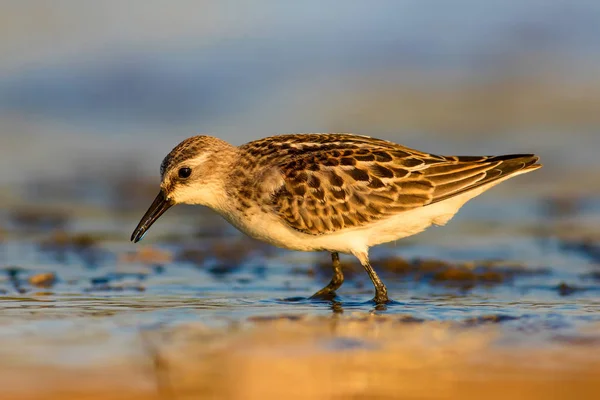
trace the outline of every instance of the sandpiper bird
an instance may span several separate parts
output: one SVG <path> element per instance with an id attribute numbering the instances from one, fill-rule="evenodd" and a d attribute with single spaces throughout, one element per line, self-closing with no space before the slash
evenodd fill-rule
<path id="1" fill-rule="evenodd" d="M 131 241 L 138 242 L 154 222 L 170 207 L 180 203 L 204 205 L 212 209 L 245 234 L 283 248 L 302 251 L 329 251 L 332 257 L 333 277 L 329 284 L 316 293 L 313 297 L 332 297 L 344 281 L 338 252 L 355 255 L 368 274 L 375 288 L 375 303 L 389 302 L 386 288 L 369 262 L 368 251 L 370 247 L 416 234 L 430 226 L 446 224 L 465 202 L 504 180 L 539 168 L 538 157 L 531 154 L 519 154 L 496 156 L 439 156 L 415 150 L 384 140 L 349 134 L 291 134 L 274 136 L 251 142 L 238 147 L 211 136 L 195 136 L 182 141 L 162 161 L 160 192 L 132 234 Z"/>

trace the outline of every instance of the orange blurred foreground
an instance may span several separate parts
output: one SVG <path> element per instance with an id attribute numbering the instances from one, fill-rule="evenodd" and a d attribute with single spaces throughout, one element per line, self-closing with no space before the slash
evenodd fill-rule
<path id="1" fill-rule="evenodd" d="M 0 361 L 0 385 L 3 399 L 247 399 L 482 399 L 501 399 L 596 398 L 600 392 L 600 326 L 590 326 L 578 336 L 549 338 L 541 344 L 539 331 L 534 342 L 528 334 L 499 328 L 499 324 L 474 322 L 470 323 L 420 322 L 397 316 L 383 316 L 362 313 L 348 316 L 254 318 L 250 325 L 235 325 L 224 329 L 208 328 L 196 324 L 141 333 L 136 340 L 140 350 L 138 355 L 82 367 L 42 366 L 38 360 Z M 28 352 L 24 341 L 23 352 Z"/>

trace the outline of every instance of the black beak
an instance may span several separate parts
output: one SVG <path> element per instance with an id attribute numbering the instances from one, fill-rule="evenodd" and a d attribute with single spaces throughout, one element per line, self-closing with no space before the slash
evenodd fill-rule
<path id="1" fill-rule="evenodd" d="M 132 234 L 131 239 L 134 243 L 136 243 L 141 240 L 147 231 L 154 222 L 165 212 L 172 206 L 175 204 L 172 201 L 166 198 L 163 191 L 161 190 L 147 211 L 142 218 Z"/>

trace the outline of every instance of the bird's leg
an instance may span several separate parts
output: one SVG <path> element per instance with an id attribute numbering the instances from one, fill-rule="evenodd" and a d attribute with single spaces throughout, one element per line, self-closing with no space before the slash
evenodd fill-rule
<path id="1" fill-rule="evenodd" d="M 333 276 L 329 284 L 310 297 L 313 298 L 324 298 L 331 297 L 335 295 L 335 291 L 343 284 L 344 278 L 338 252 L 332 252 L 331 255 L 332 258 Z"/>
<path id="2" fill-rule="evenodd" d="M 365 253 L 354 253 L 356 257 L 357 257 L 368 274 L 375 288 L 375 296 L 373 301 L 378 304 L 384 304 L 390 302 L 387 293 L 387 289 L 370 264 L 368 259 L 368 255 L 365 251 Z"/>
<path id="3" fill-rule="evenodd" d="M 372 267 L 368 261 L 363 266 L 367 272 L 375 288 L 375 293 L 374 302 L 378 304 L 384 304 L 390 302 L 387 294 L 387 288 L 380 279 L 377 274 Z"/>

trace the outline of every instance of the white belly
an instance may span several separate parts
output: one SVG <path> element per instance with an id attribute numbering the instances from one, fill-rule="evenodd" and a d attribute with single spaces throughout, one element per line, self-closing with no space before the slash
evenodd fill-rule
<path id="1" fill-rule="evenodd" d="M 335 233 L 320 235 L 311 235 L 300 232 L 291 228 L 280 220 L 277 216 L 260 213 L 242 221 L 234 216 L 223 215 L 229 222 L 241 231 L 249 236 L 269 243 L 278 247 L 301 251 L 320 251 L 325 250 L 351 254 L 358 251 L 366 251 L 369 247 L 407 237 L 423 231 L 433 223 L 441 225 L 448 221 L 458 209 L 456 208 L 448 210 L 443 206 L 436 204 L 407 211 L 390 218 L 362 227 L 343 230 Z"/>
<path id="2" fill-rule="evenodd" d="M 282 248 L 301 251 L 319 251 L 324 250 L 352 254 L 359 252 L 366 252 L 370 247 L 404 238 L 421 232 L 433 224 L 438 225 L 445 225 L 467 201 L 506 179 L 519 174 L 515 174 L 476 189 L 434 204 L 400 213 L 395 216 L 362 227 L 342 230 L 338 232 L 316 236 L 302 233 L 291 228 L 275 215 L 265 213 L 258 211 L 249 218 L 242 218 L 233 214 L 222 214 L 229 222 L 241 231 L 250 236 Z"/>

